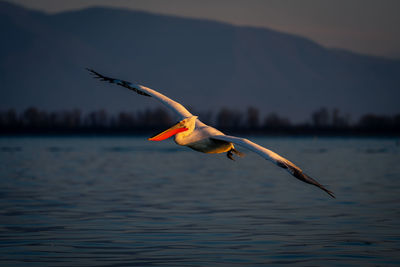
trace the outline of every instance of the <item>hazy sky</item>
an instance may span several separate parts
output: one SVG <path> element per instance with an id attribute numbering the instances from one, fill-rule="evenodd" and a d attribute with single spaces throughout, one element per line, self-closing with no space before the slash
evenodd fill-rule
<path id="1" fill-rule="evenodd" d="M 227 22 L 238 25 L 248 25 L 266 27 L 278 30 L 297 34 L 308 37 L 328 47 L 342 48 L 358 52 L 395 58 L 400 58 L 400 0 L 246 0 L 203 0 L 199 1 L 189 0 L 81 0 L 8 0 L 12 2 L 51 13 L 94 6 L 105 6 L 127 8 L 188 17 L 203 18 Z"/>

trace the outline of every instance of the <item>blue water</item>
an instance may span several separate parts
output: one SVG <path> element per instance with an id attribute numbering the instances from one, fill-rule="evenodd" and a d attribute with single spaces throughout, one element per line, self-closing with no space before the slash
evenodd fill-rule
<path id="1" fill-rule="evenodd" d="M 308 174 L 335 192 L 337 199 L 333 199 L 321 190 L 292 178 L 288 173 L 256 155 L 242 149 L 247 156 L 234 162 L 221 155 L 207 155 L 177 146 L 171 141 L 161 142 L 147 142 L 145 137 L 120 138 L 5 138 L 0 139 L 0 266 L 129 266 L 136 265 L 197 266 L 276 265 L 296 263 L 303 266 L 400 266 L 400 147 L 397 139 L 283 138 L 251 138 L 255 141 L 283 155 L 301 167 Z"/>

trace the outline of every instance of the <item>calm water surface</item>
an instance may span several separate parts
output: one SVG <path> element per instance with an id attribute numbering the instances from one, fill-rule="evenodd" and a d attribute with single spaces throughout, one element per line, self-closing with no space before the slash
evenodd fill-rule
<path id="1" fill-rule="evenodd" d="M 296 263 L 303 266 L 400 266 L 400 145 L 397 139 L 283 138 L 252 138 L 257 142 L 287 157 L 310 175 L 336 193 L 336 201 L 317 188 L 300 182 L 281 169 L 248 151 L 246 157 L 233 162 L 222 155 L 204 155 L 176 145 L 172 142 L 149 142 L 144 138 L 2 138 L 0 143 L 0 266 L 127 266 L 138 265 L 195 266 L 276 265 Z"/>

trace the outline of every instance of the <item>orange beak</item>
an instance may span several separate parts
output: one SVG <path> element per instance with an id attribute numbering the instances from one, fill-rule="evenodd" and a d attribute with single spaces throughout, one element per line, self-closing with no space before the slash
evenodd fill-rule
<path id="1" fill-rule="evenodd" d="M 189 129 L 185 127 L 180 123 L 178 123 L 170 128 L 150 138 L 147 139 L 150 141 L 161 141 L 166 139 L 178 133 L 188 130 Z"/>

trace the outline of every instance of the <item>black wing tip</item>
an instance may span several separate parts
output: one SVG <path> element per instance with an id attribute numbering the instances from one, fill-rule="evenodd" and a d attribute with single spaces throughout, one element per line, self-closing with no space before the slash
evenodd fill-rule
<path id="1" fill-rule="evenodd" d="M 94 77 L 95 78 L 101 79 L 101 80 L 105 81 L 114 80 L 112 79 L 107 77 L 99 73 L 92 69 L 88 68 L 85 69 L 90 72 Z"/>
<path id="2" fill-rule="evenodd" d="M 320 188 L 328 194 L 333 198 L 336 199 L 336 197 L 333 192 L 327 189 L 321 185 Z"/>
<path id="3" fill-rule="evenodd" d="M 91 74 L 95 77 L 92 78 L 98 79 L 102 81 L 105 81 L 111 83 L 115 83 L 115 79 L 113 78 L 108 77 L 101 74 L 92 69 L 88 68 L 86 68 L 90 73 Z"/>
<path id="4" fill-rule="evenodd" d="M 107 81 L 105 82 L 113 83 L 118 85 L 129 89 L 134 91 L 139 94 L 142 95 L 146 96 L 151 97 L 151 95 L 138 89 L 139 88 L 132 87 L 129 82 L 122 80 L 117 80 L 113 78 L 108 77 L 101 74 L 90 68 L 86 68 L 86 70 L 90 72 L 94 77 L 96 79 L 98 79 L 102 81 Z"/>
<path id="5" fill-rule="evenodd" d="M 316 186 L 327 193 L 328 194 L 333 198 L 336 199 L 336 197 L 333 192 L 327 189 L 322 185 L 319 183 L 314 179 L 310 177 L 306 174 L 301 171 L 297 171 L 299 172 L 295 172 L 294 175 L 295 177 L 305 182 L 313 185 Z"/>
<path id="6" fill-rule="evenodd" d="M 306 175 L 305 176 L 313 182 L 309 183 L 312 184 L 318 187 L 322 190 L 326 192 L 328 194 L 333 198 L 336 199 L 336 197 L 333 192 L 327 189 L 322 185 L 320 184 L 316 181 L 310 177 Z"/>
<path id="7" fill-rule="evenodd" d="M 94 70 L 90 68 L 86 67 L 85 69 L 91 73 L 91 74 L 99 76 L 101 74 L 98 73 Z"/>

